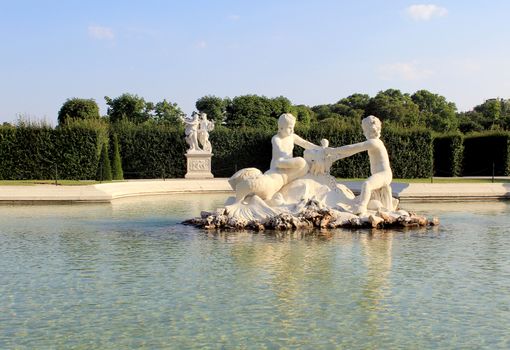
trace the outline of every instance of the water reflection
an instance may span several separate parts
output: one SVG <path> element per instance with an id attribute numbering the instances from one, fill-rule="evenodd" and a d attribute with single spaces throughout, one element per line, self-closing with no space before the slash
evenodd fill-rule
<path id="1" fill-rule="evenodd" d="M 480 207 L 468 204 L 445 206 L 415 204 L 414 210 L 440 216 L 441 226 L 416 230 L 345 230 L 280 233 L 225 232 L 203 231 L 177 223 L 204 210 L 220 206 L 224 198 L 181 196 L 126 199 L 110 205 L 32 206 L 0 206 L 0 296 L 0 348 L 68 348 L 84 346 L 91 348 L 187 348 L 194 347 L 241 348 L 319 347 L 330 348 L 501 348 L 508 344 L 510 265 L 510 228 L 508 203 L 498 202 Z"/>

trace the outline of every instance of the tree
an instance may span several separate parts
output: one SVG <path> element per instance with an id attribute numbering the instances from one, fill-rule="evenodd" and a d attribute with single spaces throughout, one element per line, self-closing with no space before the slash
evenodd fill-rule
<path id="1" fill-rule="evenodd" d="M 176 103 L 170 103 L 165 99 L 162 101 L 155 104 L 154 111 L 154 119 L 159 123 L 166 123 L 174 125 L 181 125 L 184 114 L 180 108 Z"/>
<path id="2" fill-rule="evenodd" d="M 342 104 L 347 106 L 355 110 L 365 110 L 370 100 L 370 96 L 366 94 L 356 93 L 349 96 L 338 101 L 337 104 Z"/>
<path id="3" fill-rule="evenodd" d="M 107 143 L 105 142 L 102 146 L 97 172 L 96 180 L 99 181 L 111 181 L 112 179 L 112 174 L 111 165 L 108 153 Z"/>
<path id="4" fill-rule="evenodd" d="M 420 120 L 429 128 L 438 132 L 446 132 L 458 130 L 459 122 L 456 113 L 456 105 L 452 102 L 448 102 L 445 97 L 430 92 L 426 90 L 419 90 L 411 96 L 412 101 L 418 106 L 420 114 Z"/>
<path id="5" fill-rule="evenodd" d="M 58 122 L 60 126 L 66 124 L 69 119 L 99 119 L 100 117 L 99 108 L 97 104 L 93 99 L 72 98 L 67 100 L 62 106 L 58 113 Z"/>
<path id="6" fill-rule="evenodd" d="M 218 124 L 220 124 L 224 122 L 227 107 L 231 102 L 229 98 L 222 98 L 210 95 L 202 97 L 196 101 L 195 105 L 198 111 L 202 112 L 207 114 L 208 119 L 213 120 Z"/>
<path id="7" fill-rule="evenodd" d="M 293 111 L 300 126 L 304 127 L 306 128 L 310 126 L 312 122 L 314 122 L 316 118 L 315 115 L 314 111 L 309 107 L 305 105 L 297 105 L 292 107 Z"/>
<path id="8" fill-rule="evenodd" d="M 463 133 L 476 132 L 485 130 L 485 122 L 482 113 L 477 112 L 473 111 L 466 112 L 462 112 L 457 115 L 459 122 L 459 130 Z"/>
<path id="9" fill-rule="evenodd" d="M 119 143 L 117 134 L 113 134 L 113 153 L 112 172 L 112 176 L 113 180 L 122 180 L 124 179 L 123 174 L 122 164 L 121 160 Z"/>
<path id="10" fill-rule="evenodd" d="M 226 125 L 229 127 L 243 127 L 274 128 L 276 125 L 276 119 L 283 113 L 292 111 L 292 106 L 289 100 L 284 97 L 279 97 L 271 99 L 264 96 L 252 95 L 246 95 L 234 97 L 226 109 Z"/>
<path id="11" fill-rule="evenodd" d="M 390 89 L 380 92 L 374 97 L 370 99 L 365 111 L 365 115 L 374 115 L 384 121 L 388 121 L 405 126 L 423 125 L 420 120 L 420 115 L 418 106 L 413 102 L 409 94 L 403 94 L 400 90 L 394 89 Z"/>
<path id="12" fill-rule="evenodd" d="M 481 123 L 486 130 L 493 129 L 501 129 L 510 130 L 510 99 L 492 98 L 487 100 L 483 103 L 474 107 L 473 112 L 481 113 Z"/>
<path id="13" fill-rule="evenodd" d="M 365 94 L 356 93 L 340 100 L 335 104 L 330 106 L 331 112 L 340 116 L 347 119 L 346 122 L 355 123 L 359 123 L 359 122 L 365 114 L 365 110 L 370 100 L 369 96 Z"/>
<path id="14" fill-rule="evenodd" d="M 136 95 L 125 93 L 122 95 L 113 99 L 105 95 L 106 104 L 109 106 L 107 112 L 110 122 L 114 123 L 124 119 L 128 120 L 136 124 L 143 123 L 151 118 L 151 112 L 154 108 L 154 104 L 150 102 L 147 102 L 142 98 Z"/>
<path id="15" fill-rule="evenodd" d="M 291 101 L 287 98 L 283 96 L 278 96 L 280 97 L 273 98 L 269 100 L 271 113 L 270 116 L 274 118 L 278 118 L 281 114 L 286 113 L 290 113 L 294 112 L 293 107 Z"/>
<path id="16" fill-rule="evenodd" d="M 329 119 L 333 118 L 342 119 L 342 115 L 339 114 L 335 112 L 333 112 L 333 105 L 323 104 L 325 105 L 318 105 L 314 106 L 311 108 L 312 110 L 315 114 L 317 120 L 320 121 L 325 119 Z"/>

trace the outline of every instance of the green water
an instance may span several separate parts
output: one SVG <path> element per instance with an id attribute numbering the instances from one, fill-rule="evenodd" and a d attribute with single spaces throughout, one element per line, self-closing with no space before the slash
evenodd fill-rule
<path id="1" fill-rule="evenodd" d="M 186 195 L 125 200 L 106 205 L 30 206 L 0 206 L 0 349 L 176 349 L 199 348 L 224 349 L 298 348 L 393 349 L 510 349 L 510 202 L 449 204 L 406 204 L 406 208 L 442 218 L 440 227 L 410 231 L 363 231 L 340 230 L 327 234 L 278 236 L 246 233 L 215 234 L 180 225 L 181 220 L 222 204 L 224 196 Z"/>

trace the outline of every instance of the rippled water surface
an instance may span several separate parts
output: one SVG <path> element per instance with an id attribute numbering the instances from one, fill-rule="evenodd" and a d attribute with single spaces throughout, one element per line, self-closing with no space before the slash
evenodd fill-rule
<path id="1" fill-rule="evenodd" d="M 440 227 L 412 231 L 394 230 L 383 231 L 345 230 L 307 235 L 252 234 L 245 232 L 223 234 L 209 233 L 179 224 L 184 219 L 198 215 L 201 209 L 212 209 L 222 204 L 225 195 L 188 195 L 132 199 L 102 205 L 0 206 L 0 349 L 58 349 L 275 348 L 416 349 L 509 349 L 510 343 L 510 202 L 404 204 L 405 208 L 442 219 Z"/>

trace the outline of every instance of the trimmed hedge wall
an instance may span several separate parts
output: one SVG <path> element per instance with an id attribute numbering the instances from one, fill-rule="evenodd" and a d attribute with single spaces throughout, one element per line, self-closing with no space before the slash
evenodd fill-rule
<path id="1" fill-rule="evenodd" d="M 488 133 L 477 133 L 469 135 L 464 138 L 463 176 L 489 176 L 493 175 L 493 166 L 494 168 L 494 175 L 499 176 L 510 176 L 510 133 L 506 132 L 490 132 Z"/>
<path id="2" fill-rule="evenodd" d="M 252 130 L 231 130 L 223 128 L 219 128 L 211 133 L 211 140 L 213 147 L 212 172 L 217 177 L 229 177 L 238 169 L 249 167 L 254 167 L 264 171 L 269 169 L 271 158 L 271 139 L 275 132 L 270 131 Z M 394 177 L 402 178 L 431 177 L 432 173 L 433 157 L 432 136 L 430 132 L 425 130 L 409 130 L 387 128 L 383 130 L 382 138 L 388 150 Z M 329 139 L 331 148 L 363 141 L 364 137 L 361 130 L 357 128 L 348 128 L 334 124 L 316 126 L 308 130 L 297 131 L 302 137 L 316 144 L 320 144 L 320 140 L 324 138 Z M 344 178 L 363 178 L 370 175 L 370 166 L 367 153 L 363 152 L 335 162 L 331 171 L 332 176 Z M 303 150 L 300 146 L 295 146 L 295 156 L 302 156 Z"/>
<path id="3" fill-rule="evenodd" d="M 25 125 L 16 127 L 4 126 L 0 127 L 0 179 L 10 180 L 29 179 L 55 179 L 56 165 L 59 179 L 91 179 L 95 177 L 101 145 L 106 141 L 107 129 L 99 126 L 87 125 L 89 123 L 75 123 L 56 129 L 46 126 L 37 126 Z"/>
<path id="4" fill-rule="evenodd" d="M 411 130 L 396 128 L 383 127 L 381 138 L 387 148 L 394 178 L 427 178 L 432 176 L 433 155 L 432 138 L 431 132 L 423 129 Z M 319 145 L 321 138 L 328 138 L 330 147 L 337 147 L 364 141 L 365 140 L 361 128 L 351 128 L 342 126 L 338 126 L 334 124 L 324 125 L 319 125 L 310 129 L 306 134 L 306 138 Z M 336 161 L 331 170 L 331 175 L 342 178 L 365 178 L 370 176 L 370 165 L 367 152 L 363 152 L 352 156 Z"/>
<path id="5" fill-rule="evenodd" d="M 463 153 L 464 149 L 463 142 L 463 135 L 460 133 L 455 133 L 451 134 L 447 134 L 436 136 L 434 139 L 434 176 L 449 177 L 461 176 L 462 172 Z"/>
<path id="6" fill-rule="evenodd" d="M 243 168 L 254 167 L 264 171 L 269 170 L 272 154 L 271 138 L 275 133 L 256 129 L 243 129 L 231 130 L 223 127 L 219 127 L 212 131 L 210 137 L 214 155 L 212 158 L 212 172 L 215 177 L 230 177 L 238 170 Z"/>
<path id="7" fill-rule="evenodd" d="M 136 125 L 124 122 L 112 126 L 113 132 L 117 134 L 120 148 L 123 172 L 125 178 L 130 179 L 163 178 L 183 178 L 186 172 L 186 160 L 184 155 L 186 152 L 186 143 L 184 137 L 184 131 L 181 127 L 177 129 L 169 126 L 161 125 Z"/>
<path id="8" fill-rule="evenodd" d="M 112 144 L 112 135 L 117 134 L 125 178 L 183 178 L 186 172 L 186 146 L 183 129 L 162 125 L 139 125 L 123 122 L 110 126 L 100 121 L 77 121 L 55 129 L 43 126 L 0 127 L 0 179 L 55 179 L 55 164 L 58 165 L 58 179 L 94 179 L 97 172 L 100 152 L 104 143 Z M 229 177 L 237 170 L 248 167 L 255 167 L 263 171 L 269 168 L 272 153 L 271 140 L 275 130 L 243 129 L 232 130 L 219 126 L 209 135 L 213 146 L 212 171 L 216 177 Z M 408 130 L 384 128 L 382 138 L 386 145 L 395 177 L 407 178 L 432 176 L 432 140 L 430 132 L 421 130 Z M 327 138 L 332 148 L 365 140 L 361 129 L 333 123 L 324 123 L 309 129 L 303 129 L 297 132 L 305 138 L 319 145 L 321 138 Z M 334 163 L 332 175 L 345 178 L 363 178 L 370 175 L 368 155 L 364 152 Z M 302 148 L 296 147 L 296 155 L 302 155 Z"/>

